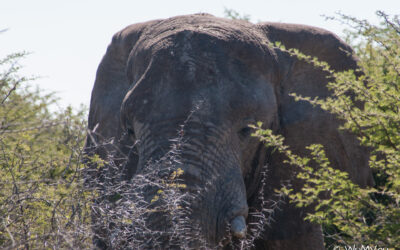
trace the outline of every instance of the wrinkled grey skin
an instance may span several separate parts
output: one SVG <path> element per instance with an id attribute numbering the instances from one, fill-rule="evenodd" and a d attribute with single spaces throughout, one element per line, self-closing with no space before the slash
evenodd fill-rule
<path id="1" fill-rule="evenodd" d="M 363 186 L 371 183 L 371 174 L 367 164 L 367 153 L 358 144 L 354 137 L 337 129 L 340 124 L 339 120 L 325 112 L 304 102 L 296 102 L 288 95 L 293 92 L 310 97 L 326 97 L 330 95 L 326 87 L 327 79 L 323 72 L 306 63 L 268 46 L 269 42 L 281 41 L 287 48 L 298 48 L 303 52 L 327 62 L 336 70 L 356 69 L 356 60 L 345 53 L 352 49 L 332 33 L 318 28 L 294 24 L 266 23 L 253 24 L 242 21 L 235 21 L 201 14 L 176 17 L 131 25 L 115 34 L 98 69 L 90 106 L 89 129 L 96 129 L 98 142 L 112 138 L 121 151 L 128 155 L 130 146 L 136 140 L 140 140 L 135 149 L 138 155 L 131 153 L 127 166 L 129 179 L 140 171 L 149 159 L 157 159 L 169 149 L 171 143 L 170 139 L 176 137 L 178 130 L 192 111 L 199 107 L 185 126 L 185 138 L 187 142 L 182 150 L 182 161 L 188 185 L 203 185 L 211 179 L 215 188 L 208 191 L 207 198 L 198 210 L 194 210 L 191 219 L 196 222 L 201 218 L 204 237 L 213 246 L 225 235 L 224 228 L 231 222 L 233 234 L 240 238 L 249 207 L 260 208 L 256 196 L 260 193 L 261 167 L 268 165 L 268 173 L 264 192 L 265 200 L 272 199 L 273 190 L 280 187 L 280 183 L 293 175 L 291 168 L 284 166 L 282 156 L 268 152 L 256 138 L 251 137 L 247 124 L 262 121 L 265 128 L 270 128 L 286 137 L 286 142 L 295 153 L 305 155 L 305 146 L 314 143 L 321 143 L 326 147 L 327 155 L 334 167 L 347 171 L 355 182 Z M 266 228 L 256 245 L 256 249 L 323 249 L 323 240 L 320 227 L 302 221 L 305 211 L 284 203 L 274 215 L 274 222 Z M 131 134 L 130 138 L 121 138 L 125 130 Z M 105 150 L 96 152 L 105 158 Z M 94 145 L 89 138 L 87 148 Z"/>

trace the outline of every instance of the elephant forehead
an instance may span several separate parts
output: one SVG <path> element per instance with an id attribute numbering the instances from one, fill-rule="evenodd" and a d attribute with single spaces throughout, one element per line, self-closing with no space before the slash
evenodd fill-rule
<path id="1" fill-rule="evenodd" d="M 192 114 L 205 120 L 209 120 L 217 124 L 223 121 L 233 121 L 250 117 L 259 120 L 271 120 L 276 111 L 276 101 L 272 85 L 265 81 L 260 80 L 253 83 L 251 87 L 241 83 L 226 80 L 223 84 L 206 85 L 198 84 L 188 84 L 182 83 L 186 88 L 168 87 L 168 83 L 154 84 L 148 83 L 150 87 L 148 92 L 136 93 L 127 98 L 132 105 L 125 114 L 133 116 L 135 120 L 146 122 L 152 121 L 158 123 L 165 120 L 170 121 L 176 120 L 180 124 Z"/>
<path id="2" fill-rule="evenodd" d="M 240 40 L 247 42 L 263 43 L 266 39 L 265 37 L 254 24 L 244 21 L 234 21 L 222 18 L 218 18 L 210 15 L 188 15 L 186 16 L 179 16 L 167 19 L 149 27 L 141 36 L 137 43 L 137 47 L 144 46 L 150 46 L 153 44 L 160 44 L 160 41 L 165 41 L 166 38 L 183 34 L 185 38 L 189 38 L 193 34 L 198 33 L 207 35 L 223 41 L 236 41 Z"/>
<path id="3" fill-rule="evenodd" d="M 213 37 L 202 34 L 196 34 L 188 35 L 185 31 L 174 37 L 175 41 L 171 45 L 155 51 L 138 53 L 135 57 L 131 57 L 128 71 L 132 71 L 132 83 L 136 88 L 147 89 L 148 92 L 156 93 L 166 88 L 176 90 L 210 87 L 223 89 L 232 88 L 232 83 L 240 84 L 250 87 L 261 78 L 266 79 L 270 82 L 275 82 L 277 64 L 275 64 L 274 57 L 260 51 L 260 48 L 251 44 L 238 41 L 233 41 L 229 43 L 221 42 Z M 135 86 L 141 84 L 142 87 Z"/>
<path id="4" fill-rule="evenodd" d="M 168 19 L 152 26 L 144 32 L 130 54 L 127 69 L 129 79 L 134 86 L 125 98 L 126 107 L 139 117 L 146 119 L 149 113 L 156 112 L 163 119 L 170 114 L 175 116 L 181 113 L 186 115 L 193 110 L 202 110 L 207 114 L 214 113 L 216 117 L 223 117 L 231 110 L 237 113 L 241 110 L 255 110 L 260 107 L 271 106 L 259 104 L 268 101 L 270 105 L 275 103 L 275 98 L 264 98 L 265 93 L 272 94 L 271 85 L 274 81 L 276 62 L 274 56 L 268 47 L 265 36 L 260 35 L 253 24 L 245 22 L 235 22 L 210 16 L 186 16 Z"/>
<path id="5" fill-rule="evenodd" d="M 158 63 L 163 74 L 172 71 L 176 72 L 181 70 L 179 77 L 185 77 L 190 80 L 196 80 L 196 73 L 201 74 L 207 78 L 220 73 L 232 72 L 231 68 L 232 64 L 243 67 L 245 65 L 254 68 L 259 68 L 259 72 L 267 72 L 276 62 L 275 58 L 272 51 L 268 46 L 268 42 L 264 35 L 260 34 L 255 25 L 245 22 L 233 22 L 225 19 L 217 18 L 210 16 L 185 16 L 168 19 L 155 25 L 150 27 L 140 38 L 131 52 L 128 63 L 128 78 L 134 83 L 139 80 L 149 67 Z"/>

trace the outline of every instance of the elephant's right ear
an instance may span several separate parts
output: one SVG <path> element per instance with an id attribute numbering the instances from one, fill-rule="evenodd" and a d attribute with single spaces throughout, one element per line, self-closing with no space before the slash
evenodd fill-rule
<path id="1" fill-rule="evenodd" d="M 128 58 L 131 51 L 143 33 L 149 28 L 161 20 L 153 21 L 131 25 L 122 30 L 114 35 L 111 43 L 108 47 L 106 52 L 97 70 L 95 83 L 92 91 L 89 115 L 88 124 L 89 130 L 96 129 L 94 136 L 96 140 L 100 141 L 104 140 L 108 140 L 112 138 L 119 139 L 121 133 L 120 118 L 120 110 L 121 104 L 130 86 L 128 79 L 126 70 Z"/>
<path id="2" fill-rule="evenodd" d="M 345 131 L 337 130 L 343 122 L 318 107 L 314 107 L 307 102 L 303 101 L 296 102 L 289 94 L 294 93 L 302 96 L 326 98 L 332 94 L 327 87 L 328 80 L 325 72 L 311 64 L 290 55 L 286 52 L 276 49 L 280 71 L 280 82 L 277 88 L 279 115 L 279 131 L 285 138 L 285 143 L 289 145 L 293 151 L 301 155 L 306 155 L 305 147 L 311 144 L 318 143 L 324 145 L 328 158 L 334 167 L 349 172 L 350 178 L 360 185 L 372 184 L 372 176 L 368 164 L 368 154 L 366 149 L 360 146 L 355 136 Z M 334 71 L 342 71 L 357 68 L 357 62 L 350 47 L 335 35 L 325 30 L 313 27 L 300 25 L 276 23 L 262 23 L 257 25 L 271 42 L 280 42 L 287 48 L 295 48 L 304 54 L 316 57 L 321 61 L 327 62 Z M 282 160 L 278 155 L 272 161 L 276 164 Z"/>

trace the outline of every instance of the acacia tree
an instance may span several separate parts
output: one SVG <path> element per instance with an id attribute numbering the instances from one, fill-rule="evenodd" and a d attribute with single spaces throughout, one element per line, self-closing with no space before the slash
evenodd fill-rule
<path id="1" fill-rule="evenodd" d="M 20 68 L 19 62 L 27 53 L 14 53 L 0 60 L 0 199 L 0 248 L 9 249 L 78 248 L 86 248 L 90 239 L 88 208 L 86 199 L 87 195 L 82 187 L 82 182 L 80 176 L 82 166 L 80 162 L 81 150 L 86 132 L 85 111 L 75 112 L 70 108 L 57 112 L 49 112 L 50 105 L 56 101 L 52 94 L 45 95 L 41 91 L 33 89 L 30 84 L 33 79 L 19 76 L 18 72 Z"/>
<path id="2" fill-rule="evenodd" d="M 272 134 L 271 130 L 262 130 L 260 124 L 253 126 L 257 129 L 254 135 L 258 137 L 269 147 L 274 147 L 280 152 L 286 154 L 289 165 L 301 168 L 296 178 L 303 180 L 305 184 L 301 190 L 296 190 L 286 187 L 279 191 L 289 196 L 290 200 L 300 207 L 316 204 L 314 211 L 306 216 L 306 220 L 323 225 L 325 237 L 325 244 L 328 249 L 337 246 L 360 246 L 396 247 L 400 246 L 400 110 L 400 21 L 398 16 L 390 17 L 379 10 L 377 14 L 381 19 L 381 25 L 373 25 L 367 21 L 341 14 L 336 19 L 348 24 L 350 28 L 347 32 L 347 41 L 352 45 L 359 60 L 358 64 L 361 72 L 348 71 L 344 72 L 334 72 L 327 64 L 293 49 L 287 49 L 279 44 L 274 44 L 295 56 L 327 71 L 332 80 L 328 85 L 333 96 L 325 99 L 318 98 L 312 99 L 294 94 L 293 97 L 300 101 L 306 101 L 338 116 L 344 121 L 343 128 L 356 134 L 361 144 L 371 149 L 369 165 L 374 171 L 375 187 L 362 188 L 351 182 L 347 173 L 331 168 L 328 160 L 321 145 L 310 145 L 308 148 L 311 154 L 308 158 L 294 155 L 284 143 L 284 138 Z M 319 167 L 314 168 L 310 167 L 312 162 Z"/>

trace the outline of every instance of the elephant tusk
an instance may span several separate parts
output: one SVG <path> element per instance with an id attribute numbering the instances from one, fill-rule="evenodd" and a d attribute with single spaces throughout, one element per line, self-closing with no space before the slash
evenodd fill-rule
<path id="1" fill-rule="evenodd" d="M 247 229 L 246 228 L 246 222 L 244 216 L 236 216 L 231 222 L 231 233 L 232 233 L 234 237 L 241 239 L 245 238 Z"/>

